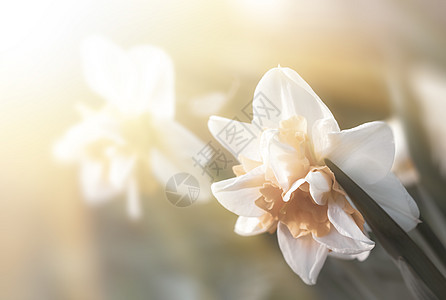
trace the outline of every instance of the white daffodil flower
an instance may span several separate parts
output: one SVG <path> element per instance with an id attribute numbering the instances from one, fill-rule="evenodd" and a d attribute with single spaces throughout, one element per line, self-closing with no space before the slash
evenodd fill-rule
<path id="1" fill-rule="evenodd" d="M 153 185 L 152 180 L 146 178 L 148 169 L 159 182 L 164 183 L 176 173 L 185 172 L 195 175 L 201 186 L 200 194 L 198 200 L 207 200 L 210 196 L 209 182 L 200 174 L 201 170 L 193 165 L 192 157 L 206 145 L 202 141 L 175 120 L 174 74 L 173 63 L 167 54 L 160 49 L 152 46 L 139 46 L 126 51 L 105 39 L 98 37 L 93 37 L 86 40 L 82 49 L 82 57 L 86 80 L 90 88 L 105 99 L 106 103 L 105 107 L 98 111 L 82 110 L 83 120 L 71 128 L 61 140 L 57 142 L 54 148 L 55 156 L 66 161 L 76 162 L 80 164 L 80 180 L 84 196 L 90 203 L 99 203 L 120 195 L 126 195 L 128 213 L 133 218 L 141 217 L 140 197 L 140 189 Z"/>
<path id="2" fill-rule="evenodd" d="M 329 158 L 353 179 L 374 199 L 407 231 L 413 229 L 419 221 L 419 212 L 416 204 L 396 177 L 390 172 L 395 152 L 392 131 L 385 122 L 373 122 L 364 124 L 352 129 L 341 131 L 331 112 L 310 87 L 296 72 L 288 68 L 277 67 L 267 72 L 256 87 L 253 103 L 253 121 L 249 124 L 212 116 L 208 123 L 211 133 L 222 142 L 222 132 L 232 123 L 256 135 L 249 144 L 231 144 L 228 150 L 238 157 L 241 164 L 233 169 L 237 177 L 214 183 L 211 188 L 214 195 L 223 206 L 239 216 L 235 226 L 235 232 L 245 236 L 277 231 L 279 245 L 287 264 L 308 284 L 315 284 L 319 273 L 328 255 L 346 259 L 365 259 L 375 244 L 365 234 L 363 217 L 350 203 L 346 194 L 336 181 L 334 175 L 324 162 L 324 158 Z M 271 109 L 266 108 L 265 103 L 269 103 Z"/>

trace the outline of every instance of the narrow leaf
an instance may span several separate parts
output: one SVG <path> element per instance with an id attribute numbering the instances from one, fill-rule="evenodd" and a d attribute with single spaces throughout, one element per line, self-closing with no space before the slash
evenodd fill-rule
<path id="1" fill-rule="evenodd" d="M 413 272 L 412 277 L 422 281 L 418 286 L 426 286 L 439 299 L 446 299 L 446 279 L 418 246 L 396 222 L 360 187 L 330 160 L 326 159 L 326 164 L 333 172 L 337 180 L 350 197 L 357 208 L 361 213 L 377 238 L 389 255 L 394 259 L 396 263 L 403 261 Z"/>

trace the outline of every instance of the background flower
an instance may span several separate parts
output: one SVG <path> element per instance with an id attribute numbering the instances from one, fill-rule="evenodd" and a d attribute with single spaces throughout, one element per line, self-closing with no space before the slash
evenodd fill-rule
<path id="1" fill-rule="evenodd" d="M 141 190 L 156 187 L 153 181 L 158 180 L 165 185 L 169 178 L 180 172 L 187 172 L 197 175 L 201 180 L 199 199 L 206 200 L 210 197 L 206 183 L 198 169 L 194 167 L 191 157 L 206 145 L 200 139 L 174 120 L 175 108 L 173 63 L 166 53 L 154 46 L 141 46 L 135 47 L 126 52 L 103 38 L 93 37 L 86 40 L 82 49 L 85 76 L 91 89 L 104 98 L 106 102 L 105 106 L 97 111 L 84 111 L 83 120 L 68 131 L 64 138 L 55 145 L 55 157 L 80 164 L 80 181 L 85 198 L 92 203 L 104 202 L 124 193 L 127 200 L 127 211 L 132 218 L 139 218 L 141 214 L 140 195 Z M 154 173 L 154 178 L 150 176 L 146 169 Z"/>
<path id="2" fill-rule="evenodd" d="M 446 147 L 446 127 L 443 120 L 443 113 L 446 108 L 446 75 L 441 69 L 426 65 L 419 65 L 412 68 L 409 78 L 411 85 L 412 85 L 416 100 L 420 108 L 420 112 L 425 123 L 425 128 L 432 146 L 434 160 L 439 164 L 442 175 L 446 178 L 446 162 L 444 154 Z"/>

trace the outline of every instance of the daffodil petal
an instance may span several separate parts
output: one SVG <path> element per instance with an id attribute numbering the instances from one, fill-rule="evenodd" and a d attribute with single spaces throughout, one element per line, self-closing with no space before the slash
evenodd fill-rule
<path id="1" fill-rule="evenodd" d="M 109 172 L 108 177 L 111 185 L 118 187 L 122 187 L 128 180 L 133 169 L 135 164 L 135 157 L 127 157 L 120 155 L 114 155 L 111 157 L 109 157 Z"/>
<path id="2" fill-rule="evenodd" d="M 288 202 L 291 198 L 292 193 L 297 190 L 300 186 L 306 182 L 307 181 L 303 178 L 301 178 L 293 183 L 289 190 L 287 191 L 283 197 L 284 202 Z"/>
<path id="3" fill-rule="evenodd" d="M 229 119 L 216 116 L 210 116 L 208 123 L 208 127 L 211 133 L 218 142 L 237 158 L 240 156 L 244 156 L 252 160 L 260 161 L 259 147 L 260 137 L 259 131 L 253 124 L 238 121 L 234 119 Z"/>
<path id="4" fill-rule="evenodd" d="M 348 130 L 344 130 L 338 133 L 331 133 L 329 136 L 331 144 L 330 149 L 332 150 L 326 156 L 331 160 L 357 183 L 373 184 L 382 179 L 388 174 L 391 169 L 394 158 L 395 150 L 392 129 L 384 122 L 369 122 Z"/>
<path id="5" fill-rule="evenodd" d="M 352 216 L 346 213 L 341 205 L 337 202 L 332 200 L 328 202 L 328 207 L 327 214 L 330 221 L 333 226 L 334 226 L 338 233 L 351 239 L 365 243 L 365 244 L 374 245 L 374 242 L 369 239 L 361 230 L 357 225 Z"/>
<path id="6" fill-rule="evenodd" d="M 84 159 L 81 163 L 80 172 L 80 182 L 82 190 L 83 195 L 86 201 L 91 204 L 99 204 L 108 200 L 124 192 L 123 185 L 118 186 L 111 183 L 108 178 L 108 174 L 104 174 L 105 170 L 105 166 L 102 162 L 89 159 Z"/>
<path id="7" fill-rule="evenodd" d="M 139 192 L 137 181 L 135 178 L 131 178 L 128 185 L 126 197 L 127 197 L 127 212 L 130 217 L 134 220 L 137 220 L 141 218 L 142 212 L 141 205 L 140 201 L 141 201 L 140 197 Z"/>
<path id="8" fill-rule="evenodd" d="M 94 142 L 105 141 L 109 141 L 116 144 L 121 145 L 125 143 L 123 139 L 118 133 L 119 126 L 117 122 L 105 114 L 103 113 L 97 113 L 88 117 L 77 124 L 70 128 L 62 138 L 56 142 L 53 148 L 53 152 L 56 158 L 62 161 L 72 162 L 77 161 L 88 155 L 86 148 Z"/>
<path id="9" fill-rule="evenodd" d="M 375 200 L 405 231 L 410 231 L 420 222 L 419 217 L 420 213 L 416 203 L 398 179 L 390 172 L 383 180 L 371 185 L 361 185 L 365 192 Z"/>
<path id="10" fill-rule="evenodd" d="M 239 216 L 236 222 L 234 230 L 236 233 L 242 236 L 251 236 L 259 234 L 266 232 L 269 229 L 265 227 L 262 227 L 259 218 L 255 217 L 249 217 Z"/>
<path id="11" fill-rule="evenodd" d="M 324 155 L 329 149 L 331 145 L 328 135 L 332 133 L 336 133 L 340 132 L 339 126 L 334 118 L 326 118 L 317 120 L 313 125 L 311 137 L 314 149 L 314 153 L 317 161 L 321 161 L 323 159 Z"/>
<path id="12" fill-rule="evenodd" d="M 134 99 L 131 100 L 135 107 L 131 108 L 137 112 L 149 110 L 154 116 L 161 118 L 173 119 L 175 111 L 174 76 L 174 68 L 173 63 L 169 56 L 162 50 L 156 47 L 146 45 L 132 48 L 127 53 L 132 63 L 136 77 L 134 83 Z"/>
<path id="13" fill-rule="evenodd" d="M 113 43 L 101 37 L 90 37 L 83 42 L 82 55 L 85 77 L 91 89 L 103 97 L 106 101 L 119 109 L 122 113 L 138 114 L 149 110 L 159 117 L 174 118 L 174 78 L 173 65 L 169 57 L 160 49 L 150 46 L 142 46 L 134 48 L 126 52 Z"/>
<path id="14" fill-rule="evenodd" d="M 324 245 L 329 249 L 335 252 L 346 254 L 356 254 L 373 249 L 375 243 L 371 241 L 367 243 L 361 241 L 355 240 L 340 234 L 335 227 L 331 227 L 331 229 L 328 234 L 321 237 L 318 237 L 313 234 L 313 238 L 318 242 Z"/>
<path id="15" fill-rule="evenodd" d="M 317 120 L 327 118 L 335 119 L 331 112 L 310 87 L 293 69 L 278 67 L 270 70 L 263 76 L 256 88 L 253 103 L 253 123 L 265 128 L 276 128 L 281 120 L 285 120 L 295 115 L 306 117 L 308 124 L 309 134 L 311 134 L 313 123 Z"/>
<path id="16" fill-rule="evenodd" d="M 241 176 L 214 183 L 211 185 L 212 192 L 221 205 L 230 211 L 240 216 L 251 217 L 259 217 L 265 213 L 263 210 L 256 206 L 255 201 L 262 196 L 260 189 L 263 185 L 265 181 L 262 167 L 257 167 L 257 168 Z"/>
<path id="17" fill-rule="evenodd" d="M 277 233 L 279 245 L 285 260 L 294 272 L 301 277 L 304 282 L 309 285 L 314 285 L 326 259 L 328 252 L 328 248 L 324 245 L 315 241 L 310 234 L 296 239 L 291 234 L 285 224 L 279 223 Z"/>
<path id="18" fill-rule="evenodd" d="M 103 97 L 106 101 L 120 107 L 124 103 L 131 100 L 133 93 L 132 89 L 134 77 L 130 60 L 125 54 L 123 50 L 113 43 L 102 37 L 95 36 L 87 39 L 83 43 L 81 51 L 85 76 L 87 82 L 91 89 Z"/>
<path id="19" fill-rule="evenodd" d="M 400 118 L 394 117 L 385 121 L 391 128 L 393 132 L 395 143 L 395 159 L 392 167 L 392 171 L 398 178 L 402 182 L 404 186 L 411 186 L 416 184 L 419 180 L 419 175 L 415 167 L 412 162 L 412 159 L 409 152 L 408 141 L 404 131 L 403 122 Z"/>

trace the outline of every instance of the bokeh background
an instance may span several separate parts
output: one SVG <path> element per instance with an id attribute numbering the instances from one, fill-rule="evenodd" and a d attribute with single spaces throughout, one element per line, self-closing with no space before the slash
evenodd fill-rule
<path id="1" fill-rule="evenodd" d="M 74 107 L 79 103 L 98 108 L 104 101 L 87 86 L 83 73 L 80 52 L 81 42 L 90 35 L 105 36 L 125 49 L 142 44 L 158 45 L 171 56 L 175 67 L 176 119 L 206 142 L 212 139 L 207 129 L 207 112 L 233 118 L 251 100 L 257 83 L 267 70 L 278 65 L 291 67 L 303 77 L 330 108 L 344 130 L 370 120 L 387 119 L 400 114 L 401 108 L 415 103 L 397 101 L 391 90 L 412 95 L 420 109 L 415 111 L 425 128 L 434 161 L 440 164 L 445 133 L 441 112 L 446 112 L 444 93 L 446 57 L 446 5 L 440 1 L 399 0 L 355 1 L 217 0 L 85 1 L 18 0 L 0 3 L 0 299 L 332 299 L 367 295 L 364 299 L 374 299 L 375 292 L 383 292 L 390 297 L 407 293 L 400 277 L 379 247 L 366 263 L 328 261 L 315 287 L 308 287 L 288 268 L 278 248 L 275 235 L 239 237 L 232 231 L 236 216 L 225 210 L 213 199 L 208 203 L 179 208 L 166 201 L 163 184 L 143 199 L 143 217 L 135 222 L 127 217 L 123 199 L 117 199 L 95 207 L 88 206 L 82 199 L 76 166 L 59 164 L 52 155 L 53 143 L 81 118 Z M 412 81 L 421 76 L 434 96 L 426 98 L 415 93 L 417 84 Z M 214 93 L 226 95 L 223 105 L 208 105 L 219 99 L 205 96 Z M 369 277 L 385 277 L 387 285 L 373 285 Z M 200 106 L 212 107 L 201 113 Z"/>

